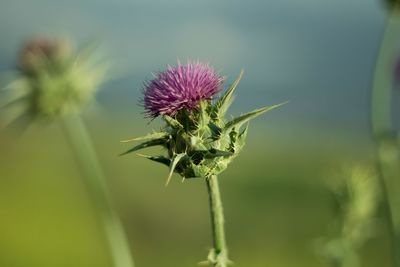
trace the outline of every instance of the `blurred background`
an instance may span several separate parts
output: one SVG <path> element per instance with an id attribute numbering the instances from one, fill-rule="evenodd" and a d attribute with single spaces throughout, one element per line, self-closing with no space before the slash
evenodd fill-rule
<path id="1" fill-rule="evenodd" d="M 204 260 L 211 243 L 206 186 L 201 178 L 184 182 L 176 175 L 168 187 L 164 187 L 167 169 L 132 154 L 122 157 L 116 156 L 129 148 L 119 140 L 142 135 L 161 126 L 160 121 L 143 119 L 143 108 L 138 105 L 144 80 L 152 79 L 151 73 L 164 69 L 166 65 L 191 59 L 209 62 L 227 78 L 225 86 L 230 85 L 243 67 L 245 74 L 236 92 L 237 97 L 230 113 L 234 115 L 265 105 L 271 105 L 290 100 L 289 104 L 270 112 L 251 123 L 246 147 L 242 153 L 220 177 L 222 196 L 224 200 L 228 243 L 235 266 L 258 267 L 310 267 L 329 266 L 318 254 L 318 239 L 340 232 L 340 226 L 336 226 L 337 204 L 325 181 L 341 174 L 342 166 L 357 163 L 373 165 L 374 149 L 370 126 L 370 95 L 372 76 L 387 12 L 379 0 L 270 0 L 266 1 L 252 0 L 189 1 L 185 0 L 88 0 L 84 1 L 26 0 L 2 0 L 0 4 L 0 71 L 4 73 L 16 65 L 16 56 L 23 41 L 35 35 L 69 37 L 79 44 L 95 40 L 100 43 L 102 52 L 112 64 L 116 78 L 106 83 L 98 94 L 96 106 L 86 109 L 84 116 L 107 178 L 110 191 L 127 232 L 136 264 L 140 267 L 196 266 L 196 262 Z M 80 176 L 79 170 L 59 124 L 55 122 L 48 125 L 33 124 L 19 137 L 0 130 L 0 267 L 108 267 L 112 265 L 105 238 Z M 376 218 L 376 233 L 360 250 L 363 266 L 391 266 L 390 244 L 387 229 L 380 209 Z"/>

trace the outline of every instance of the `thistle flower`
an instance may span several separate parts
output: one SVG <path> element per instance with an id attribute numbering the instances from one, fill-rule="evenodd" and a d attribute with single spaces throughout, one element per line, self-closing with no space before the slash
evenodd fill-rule
<path id="1" fill-rule="evenodd" d="M 151 133 L 145 136 L 124 141 L 122 142 L 148 140 L 143 143 L 134 147 L 123 154 L 127 154 L 151 146 L 162 146 L 168 150 L 168 156 L 145 156 L 151 160 L 170 166 L 170 171 L 167 181 L 168 183 L 174 170 L 184 178 L 205 177 L 221 173 L 238 154 L 243 147 L 247 132 L 247 126 L 241 131 L 241 127 L 250 120 L 278 106 L 264 107 L 242 115 L 229 121 L 223 118 L 232 101 L 234 91 L 242 76 L 243 71 L 222 97 L 213 103 L 210 99 L 212 95 L 219 91 L 219 87 L 222 82 L 222 78 L 214 73 L 213 69 L 202 63 L 190 64 L 184 66 L 168 67 L 167 71 L 159 74 L 158 78 L 149 83 L 144 91 L 144 100 L 145 108 L 152 117 L 162 114 L 166 125 L 161 131 Z"/>
<path id="2" fill-rule="evenodd" d="M 93 99 L 94 94 L 104 80 L 106 68 L 105 64 L 96 65 L 90 49 L 83 50 L 78 52 L 74 51 L 70 42 L 61 39 L 45 38 L 41 37 L 29 40 L 21 49 L 18 61 L 18 68 L 15 73 L 15 77 L 7 87 L 8 97 L 5 104 L 7 106 L 11 106 L 15 104 L 22 104 L 22 111 L 20 116 L 27 115 L 33 118 L 43 118 L 50 119 L 54 117 L 71 113 L 79 112 L 81 108 Z"/>
<path id="3" fill-rule="evenodd" d="M 146 84 L 144 92 L 144 97 L 143 102 L 147 115 L 154 118 L 160 115 L 165 115 L 174 116 L 180 109 L 192 110 L 198 106 L 200 101 L 209 99 L 220 90 L 223 78 L 216 73 L 209 65 L 198 62 L 195 63 L 189 62 L 185 65 L 178 64 L 178 66 L 173 67 L 169 66 L 165 72 L 159 72 L 155 78 Z"/>
<path id="4" fill-rule="evenodd" d="M 166 184 L 168 184 L 174 171 L 179 174 L 185 179 L 200 177 L 205 178 L 209 194 L 214 246 L 208 256 L 207 262 L 217 267 L 226 267 L 229 262 L 225 239 L 222 206 L 218 185 L 217 177 L 239 153 L 243 147 L 247 133 L 247 122 L 252 119 L 278 106 L 264 107 L 242 115 L 231 120 L 225 120 L 225 114 L 233 100 L 233 93 L 242 76 L 243 72 L 219 99 L 212 101 L 213 95 L 220 91 L 223 78 L 216 74 L 211 67 L 205 64 L 190 62 L 186 65 L 180 65 L 173 67 L 168 67 L 167 71 L 161 73 L 152 81 L 146 84 L 144 92 L 144 105 L 147 115 L 153 118 L 161 115 L 166 125 L 158 132 L 154 132 L 142 137 L 131 139 L 124 142 L 144 140 L 141 144 L 135 146 L 121 155 L 137 151 L 144 148 L 155 146 L 161 146 L 167 150 L 167 155 L 151 156 L 141 155 L 151 160 L 169 166 L 169 172 Z M 242 130 L 242 125 L 246 125 Z"/>

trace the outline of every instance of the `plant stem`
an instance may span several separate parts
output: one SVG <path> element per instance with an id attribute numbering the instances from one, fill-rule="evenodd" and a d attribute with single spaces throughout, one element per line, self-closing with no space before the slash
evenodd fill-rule
<path id="1" fill-rule="evenodd" d="M 112 259 L 115 267 L 134 267 L 133 259 L 130 252 L 129 244 L 124 231 L 120 220 L 113 208 L 106 185 L 106 181 L 100 166 L 94 149 L 90 137 L 82 120 L 78 114 L 73 114 L 63 119 L 63 124 L 65 133 L 74 153 L 79 166 L 81 169 L 88 192 L 95 208 L 100 215 L 111 253 Z"/>
<path id="2" fill-rule="evenodd" d="M 398 235 L 400 214 L 397 210 L 397 202 L 398 188 L 399 179 L 398 152 L 394 138 L 391 113 L 391 102 L 393 83 L 393 73 L 387 70 L 391 70 L 396 58 L 399 25 L 399 5 L 395 4 L 387 19 L 376 63 L 372 86 L 371 107 L 371 123 L 373 135 L 376 141 L 377 148 L 377 153 L 378 173 L 382 187 L 385 211 L 391 239 L 393 255 L 394 266 L 400 267 L 400 250 Z"/>
<path id="3" fill-rule="evenodd" d="M 393 77 L 393 73 L 390 71 L 395 62 L 397 46 L 399 23 L 399 19 L 396 13 L 397 8 L 394 8 L 388 16 L 382 38 L 376 62 L 372 85 L 372 91 L 371 106 L 372 110 L 371 115 L 372 130 L 375 137 L 379 139 L 388 135 L 391 131 L 391 93 Z"/>
<path id="4" fill-rule="evenodd" d="M 212 232 L 213 242 L 213 250 L 212 250 L 208 260 L 216 267 L 226 267 L 229 262 L 228 258 L 228 254 L 225 237 L 224 222 L 223 208 L 219 188 L 217 175 L 212 175 L 207 177 L 206 176 L 206 180 L 209 197 L 209 201 L 211 221 Z"/>

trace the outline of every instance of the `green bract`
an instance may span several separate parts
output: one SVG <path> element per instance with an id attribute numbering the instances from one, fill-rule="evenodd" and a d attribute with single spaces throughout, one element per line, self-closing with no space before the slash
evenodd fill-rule
<path id="1" fill-rule="evenodd" d="M 225 115 L 233 100 L 233 93 L 239 82 L 242 76 L 243 72 L 241 72 L 237 79 L 228 89 L 223 96 L 214 103 L 208 100 L 200 102 L 198 108 L 190 112 L 184 109 L 180 110 L 174 117 L 164 115 L 163 119 L 167 125 L 160 131 L 151 133 L 145 136 L 124 141 L 122 142 L 137 141 L 145 141 L 124 152 L 123 155 L 137 151 L 147 147 L 160 146 L 167 150 L 167 155 L 154 156 L 140 155 L 154 161 L 165 165 L 169 167 L 169 172 L 167 180 L 168 184 L 174 171 L 179 174 L 184 178 L 205 177 L 218 174 L 225 170 L 230 162 L 237 156 L 244 146 L 248 128 L 248 122 L 252 119 L 282 104 L 260 108 L 230 120 L 225 120 Z"/>

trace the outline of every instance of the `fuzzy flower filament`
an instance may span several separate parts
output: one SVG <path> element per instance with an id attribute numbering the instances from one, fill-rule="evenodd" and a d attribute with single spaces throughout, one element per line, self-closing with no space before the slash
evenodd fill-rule
<path id="1" fill-rule="evenodd" d="M 223 81 L 223 77 L 219 76 L 209 65 L 197 62 L 193 63 L 190 62 L 184 66 L 179 63 L 174 67 L 169 66 L 166 71 L 158 73 L 155 78 L 145 84 L 143 103 L 147 115 L 154 118 L 160 115 L 166 115 L 173 116 L 180 110 L 185 109 L 190 111 L 196 108 L 201 100 L 210 100 L 212 96 L 219 92 Z"/>

